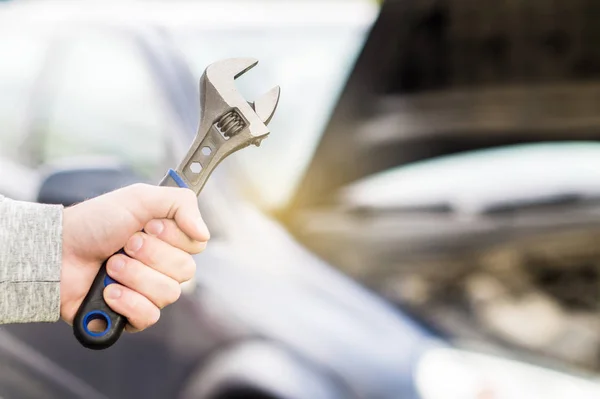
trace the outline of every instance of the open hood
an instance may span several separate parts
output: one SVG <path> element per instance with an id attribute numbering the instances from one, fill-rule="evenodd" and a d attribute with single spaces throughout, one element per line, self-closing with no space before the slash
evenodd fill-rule
<path id="1" fill-rule="evenodd" d="M 597 113 L 600 99 L 600 54 L 595 45 L 600 34 L 590 12 L 578 2 L 561 1 L 550 4 L 543 3 L 494 1 L 481 8 L 476 2 L 454 1 L 417 1 L 387 0 L 384 5 L 348 80 L 313 158 L 291 204 L 293 210 L 332 201 L 340 188 L 358 179 L 392 167 L 443 155 L 520 143 L 591 140 L 600 139 L 600 117 Z M 565 12 L 570 18 L 558 17 Z"/>

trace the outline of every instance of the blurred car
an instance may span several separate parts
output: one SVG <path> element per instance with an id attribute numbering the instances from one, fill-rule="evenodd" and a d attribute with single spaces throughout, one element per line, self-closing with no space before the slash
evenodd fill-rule
<path id="1" fill-rule="evenodd" d="M 281 214 L 294 235 L 311 250 L 374 290 L 457 346 L 481 348 L 500 348 L 527 362 L 563 370 L 584 370 L 596 379 L 600 372 L 600 255 L 596 244 L 600 231 L 600 120 L 597 115 L 599 70 L 596 25 L 583 2 L 490 2 L 483 6 L 457 1 L 390 1 L 386 2 L 289 209 Z"/>
<path id="2" fill-rule="evenodd" d="M 142 333 L 124 336 L 112 349 L 96 353 L 80 347 L 66 324 L 4 326 L 0 360 L 13 373 L 0 373 L 0 394 L 4 397 L 43 397 L 245 398 L 272 399 L 303 398 L 474 398 L 492 394 L 498 397 L 598 397 L 599 385 L 587 377 L 508 359 L 516 354 L 496 349 L 494 356 L 458 348 L 407 307 L 398 307 L 344 275 L 310 251 L 289 234 L 284 225 L 263 210 L 278 207 L 289 198 L 309 163 L 327 120 L 371 21 L 364 5 L 349 6 L 349 2 L 320 2 L 318 14 L 309 2 L 270 6 L 265 3 L 229 2 L 144 3 L 65 5 L 32 2 L 13 5 L 0 13 L 0 53 L 10 54 L 0 68 L 0 99 L 2 134 L 3 161 L 17 172 L 0 176 L 0 188 L 4 194 L 22 199 L 70 204 L 136 180 L 155 181 L 182 156 L 196 129 L 198 106 L 197 84 L 181 61 L 185 58 L 197 74 L 206 64 L 234 52 L 255 51 L 262 62 L 253 73 L 252 83 L 239 83 L 247 91 L 259 90 L 256 85 L 282 84 L 282 116 L 275 116 L 272 136 L 257 150 L 248 149 L 223 163 L 209 181 L 198 202 L 214 237 L 205 252 L 197 258 L 199 268 L 195 287 L 176 304 L 164 310 L 158 325 Z M 262 63 L 269 70 L 269 57 L 259 51 L 267 33 L 277 38 L 264 48 L 275 51 L 302 31 L 302 24 L 308 24 L 315 31 L 288 51 L 269 79 L 261 79 Z M 357 83 L 352 77 L 333 116 L 345 108 L 344 97 Z M 324 41 L 327 32 L 344 31 L 339 41 Z M 286 95 L 286 87 L 302 89 L 303 96 Z M 366 48 L 377 40 L 378 22 Z M 280 77 L 300 77 L 287 85 Z M 349 140 L 337 148 L 351 150 Z M 320 148 L 312 163 L 322 161 Z M 342 158 L 352 158 L 352 152 L 342 152 Z M 332 141 L 327 131 L 322 144 Z M 206 41 L 199 24 L 206 28 Z M 288 141 L 294 143 L 291 157 Z"/>

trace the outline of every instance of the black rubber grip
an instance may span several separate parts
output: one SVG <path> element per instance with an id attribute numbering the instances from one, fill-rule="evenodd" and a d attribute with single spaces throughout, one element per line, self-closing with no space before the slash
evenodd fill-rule
<path id="1" fill-rule="evenodd" d="M 106 285 L 115 282 L 106 274 L 106 260 L 102 265 L 88 292 L 76 314 L 73 323 L 74 335 L 83 346 L 90 349 L 99 350 L 108 348 L 116 342 L 120 337 L 127 322 L 126 318 L 112 310 L 106 303 L 103 297 L 103 292 Z M 103 331 L 95 332 L 89 330 L 88 325 L 91 321 L 97 319 L 104 320 L 107 328 Z M 124 254 L 124 249 L 118 252 Z"/>
<path id="2" fill-rule="evenodd" d="M 108 285 L 116 282 L 109 277 L 106 270 L 107 259 L 102 265 L 88 292 L 76 314 L 73 323 L 73 328 L 74 334 L 78 341 L 86 348 L 97 350 L 105 349 L 116 343 L 123 331 L 127 323 L 127 319 L 121 315 L 113 311 L 106 303 L 103 296 L 104 288 Z M 182 179 L 171 169 L 158 186 L 183 187 L 187 187 Z M 89 330 L 88 326 L 91 321 L 97 319 L 104 320 L 106 324 L 106 330 L 97 332 Z M 124 249 L 121 249 L 117 254 L 125 254 Z"/>

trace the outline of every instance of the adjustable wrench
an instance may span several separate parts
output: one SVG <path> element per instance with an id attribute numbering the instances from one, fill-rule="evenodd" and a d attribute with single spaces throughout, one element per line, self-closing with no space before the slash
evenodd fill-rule
<path id="1" fill-rule="evenodd" d="M 253 103 L 247 102 L 236 89 L 234 80 L 256 65 L 258 61 L 251 58 L 236 58 L 219 61 L 207 67 L 200 81 L 200 97 L 201 119 L 197 135 L 185 157 L 175 170 L 170 169 L 159 185 L 188 188 L 199 194 L 215 167 L 229 155 L 252 144 L 259 146 L 261 141 L 270 133 L 267 125 L 270 121 L 278 105 L 280 89 L 276 86 Z M 103 291 L 106 286 L 116 282 L 106 274 L 106 260 L 102 265 L 74 319 L 73 325 L 74 335 L 83 346 L 90 349 L 105 349 L 114 344 L 119 338 L 128 320 L 108 307 L 103 298 Z M 87 327 L 92 320 L 102 320 L 107 324 L 104 331 L 92 331 Z M 118 253 L 125 254 L 122 248 Z"/>

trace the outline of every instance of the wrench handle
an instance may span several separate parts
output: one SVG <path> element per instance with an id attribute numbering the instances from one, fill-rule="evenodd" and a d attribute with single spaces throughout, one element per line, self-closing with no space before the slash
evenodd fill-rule
<path id="1" fill-rule="evenodd" d="M 73 332 L 78 341 L 85 347 L 89 349 L 99 350 L 106 349 L 116 343 L 123 331 L 127 323 L 127 319 L 123 316 L 113 311 L 106 303 L 103 296 L 103 292 L 106 286 L 117 282 L 107 275 L 106 267 L 107 260 L 102 263 L 99 271 L 92 284 L 89 291 L 79 308 L 75 316 L 73 323 Z M 160 183 L 159 186 L 179 187 L 187 187 L 185 181 L 174 170 L 170 170 Z M 89 329 L 89 323 L 94 320 L 103 320 L 106 325 L 105 330 L 96 332 Z M 125 254 L 124 249 L 120 249 L 116 254 Z"/>

